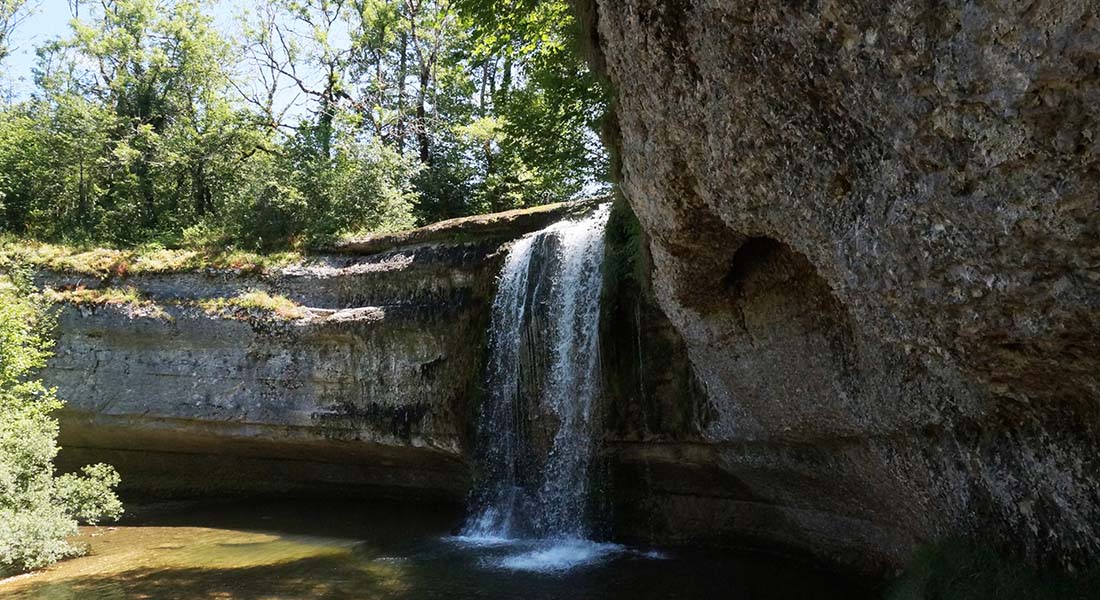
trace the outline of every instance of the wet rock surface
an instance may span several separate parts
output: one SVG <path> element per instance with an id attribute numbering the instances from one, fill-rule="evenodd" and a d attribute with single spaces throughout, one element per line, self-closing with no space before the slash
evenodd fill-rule
<path id="1" fill-rule="evenodd" d="M 1100 553 L 1100 469 L 1097 439 L 1100 392 L 1100 217 L 1097 133 L 1100 126 L 1100 6 L 1095 2 L 761 2 L 598 0 L 598 38 L 608 77 L 615 88 L 624 193 L 648 238 L 655 294 L 683 343 L 713 419 L 666 424 L 663 436 L 613 435 L 609 441 L 618 488 L 618 526 L 624 536 L 722 543 L 751 539 L 870 569 L 898 566 L 920 542 L 952 534 L 971 534 L 1045 564 L 1091 565 Z"/>

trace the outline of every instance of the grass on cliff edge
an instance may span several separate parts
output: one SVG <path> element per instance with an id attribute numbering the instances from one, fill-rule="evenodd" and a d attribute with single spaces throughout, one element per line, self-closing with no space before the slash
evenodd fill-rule
<path id="1" fill-rule="evenodd" d="M 988 548 L 961 539 L 949 539 L 922 548 L 907 567 L 903 575 L 892 584 L 885 595 L 886 600 L 1083 600 L 1096 598 L 1100 587 L 1100 570 L 1074 576 L 1039 571 L 1021 562 L 1007 558 Z"/>
<path id="2" fill-rule="evenodd" d="M 199 238 L 170 241 L 165 243 L 153 242 L 128 248 L 104 247 L 89 243 L 50 243 L 0 232 L 0 272 L 16 264 L 68 274 L 92 276 L 100 279 L 123 278 L 129 275 L 190 272 L 211 269 L 260 274 L 281 268 L 306 262 L 310 252 L 328 252 L 343 246 L 370 244 L 373 248 L 367 254 L 412 242 L 421 243 L 444 238 L 458 242 L 470 239 L 523 216 L 561 212 L 563 217 L 608 199 L 604 197 L 595 197 L 562 204 L 546 204 L 494 213 L 466 216 L 433 223 L 413 229 L 392 231 L 348 232 L 328 241 L 316 240 L 310 245 L 303 241 L 292 241 L 282 250 L 256 252 L 232 248 L 232 240 Z"/>
<path id="3" fill-rule="evenodd" d="M 171 249 L 156 245 L 145 245 L 130 249 L 104 248 L 86 245 L 72 245 L 52 244 L 5 235 L 0 237 L 0 270 L 16 262 L 59 272 L 103 278 L 143 274 L 186 272 L 210 268 L 215 269 L 258 273 L 303 262 L 303 252 L 292 250 L 263 254 L 230 249 L 219 250 Z"/>
<path id="4" fill-rule="evenodd" d="M 210 299 L 199 301 L 199 305 L 209 314 L 216 316 L 226 316 L 236 309 L 242 309 L 246 311 L 259 311 L 286 320 L 295 320 L 305 317 L 306 313 L 303 307 L 283 295 L 273 295 L 260 290 L 249 290 L 235 297 Z"/>
<path id="5" fill-rule="evenodd" d="M 195 301 L 170 301 L 166 304 L 178 306 L 197 306 L 211 316 L 237 318 L 263 315 L 283 320 L 297 320 L 307 316 L 306 309 L 283 295 L 273 295 L 261 290 L 247 290 L 236 296 L 211 298 Z M 132 286 L 88 288 L 79 287 L 59 290 L 47 288 L 43 295 L 49 302 L 70 304 L 77 306 L 110 306 L 144 310 L 147 316 L 164 319 L 171 319 L 163 307 L 152 300 L 142 291 Z"/>
<path id="6" fill-rule="evenodd" d="M 145 293 L 131 286 L 121 287 L 89 288 L 79 287 L 72 289 L 57 290 L 50 288 L 45 289 L 43 293 L 45 299 L 52 303 L 65 303 L 80 306 L 102 306 L 125 307 L 142 311 L 147 316 L 167 320 L 171 319 L 164 309 L 148 298 Z"/>

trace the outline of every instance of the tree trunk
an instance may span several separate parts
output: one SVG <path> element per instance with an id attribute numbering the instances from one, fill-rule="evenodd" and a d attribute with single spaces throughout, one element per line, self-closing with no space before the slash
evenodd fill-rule
<path id="1" fill-rule="evenodd" d="M 502 78 L 501 88 L 500 90 L 502 95 L 506 100 L 512 83 L 512 60 L 510 56 L 506 56 L 504 63 L 504 72 Z"/>
<path id="2" fill-rule="evenodd" d="M 318 124 L 316 136 L 319 146 L 319 153 L 323 158 L 327 159 L 331 158 L 331 143 L 333 124 L 333 104 L 327 95 L 322 97 L 320 107 L 320 112 L 318 116 Z"/>
<path id="3" fill-rule="evenodd" d="M 151 230 L 155 230 L 158 223 L 158 218 L 153 181 L 153 177 L 150 166 L 154 159 L 153 153 L 145 151 L 136 170 L 143 207 L 143 224 L 146 229 Z"/>
<path id="4" fill-rule="evenodd" d="M 375 69 L 375 105 L 382 107 L 386 106 L 385 92 L 387 87 L 384 81 L 383 54 L 380 52 L 374 55 Z M 393 143 L 385 136 L 384 125 L 384 113 L 380 110 L 378 115 L 373 114 L 373 110 L 369 108 L 363 108 L 364 112 L 370 111 L 372 114 L 367 115 L 373 125 L 375 137 L 385 144 Z"/>
<path id="5" fill-rule="evenodd" d="M 490 74 L 489 60 L 487 58 L 482 66 L 482 71 L 480 84 L 479 107 L 479 116 L 484 117 L 488 112 L 486 91 Z"/>
<path id="6" fill-rule="evenodd" d="M 422 164 L 429 164 L 430 160 L 430 147 L 426 115 L 427 111 L 426 103 L 427 101 L 428 87 L 430 82 L 430 71 L 427 63 L 420 66 L 420 82 L 418 93 L 417 118 L 417 136 L 419 151 L 419 159 Z"/>
<path id="7" fill-rule="evenodd" d="M 406 131 L 405 111 L 406 99 L 406 87 L 405 78 L 407 71 L 407 62 L 408 40 L 406 32 L 402 32 L 400 38 L 400 52 L 398 72 L 398 115 L 396 139 L 396 143 L 399 154 L 404 155 Z"/>
<path id="8" fill-rule="evenodd" d="M 88 202 L 87 186 L 85 180 L 85 163 L 84 152 L 81 150 L 79 161 L 78 205 L 78 219 L 83 224 L 88 223 L 90 218 Z"/>
<path id="9" fill-rule="evenodd" d="M 328 67 L 328 77 L 325 89 L 321 96 L 320 111 L 318 118 L 318 129 L 317 133 L 320 149 L 320 153 L 326 160 L 331 158 L 331 145 L 334 134 L 334 120 L 337 101 L 338 81 L 334 66 L 330 63 Z"/>
<path id="10" fill-rule="evenodd" d="M 201 160 L 195 164 L 193 174 L 193 190 L 196 216 L 203 217 L 211 210 L 212 206 L 211 195 L 205 179 L 205 162 Z"/>

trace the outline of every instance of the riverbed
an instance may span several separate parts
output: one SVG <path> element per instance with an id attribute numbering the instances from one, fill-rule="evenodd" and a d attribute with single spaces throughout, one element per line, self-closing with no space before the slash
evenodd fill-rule
<path id="1" fill-rule="evenodd" d="M 523 541 L 455 536 L 462 516 L 445 509 L 430 510 L 402 505 L 343 502 L 239 502 L 135 509 L 122 525 L 82 529 L 78 542 L 87 545 L 88 554 L 41 571 L 0 582 L 0 597 L 16 599 L 76 600 L 161 599 L 277 600 L 326 599 L 605 599 L 623 600 L 711 598 L 752 599 L 850 599 L 868 596 L 857 582 L 795 561 L 750 553 L 711 552 L 696 549 L 639 547 L 579 540 Z"/>

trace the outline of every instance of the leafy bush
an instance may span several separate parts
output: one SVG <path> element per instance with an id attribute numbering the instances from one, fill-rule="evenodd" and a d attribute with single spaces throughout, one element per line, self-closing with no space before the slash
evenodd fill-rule
<path id="1" fill-rule="evenodd" d="M 49 414 L 62 404 L 34 375 L 45 363 L 50 353 L 52 341 L 47 335 L 51 322 L 44 300 L 29 284 L 29 277 L 19 269 L 9 269 L 9 276 L 0 279 L 0 575 L 38 568 L 81 551 L 66 539 L 77 532 L 77 522 L 97 523 L 103 519 L 117 519 L 123 509 L 113 490 L 120 479 L 112 467 L 102 464 L 85 467 L 83 474 L 55 475 L 53 461 L 59 449 L 57 443 L 58 424 Z"/>
<path id="2" fill-rule="evenodd" d="M 887 600 L 1072 600 L 1094 598 L 1100 580 L 1095 573 L 1080 575 L 1076 577 L 1053 573 L 1043 573 L 1026 564 L 1007 558 L 992 550 L 962 539 L 948 539 L 928 546 L 919 551 L 898 581 L 894 583 L 886 594 Z"/>
<path id="3" fill-rule="evenodd" d="M 329 156 L 312 146 L 310 136 L 303 133 L 289 139 L 281 155 L 254 157 L 251 171 L 240 187 L 223 199 L 216 214 L 184 230 L 183 242 L 193 247 L 202 241 L 262 250 L 325 244 L 341 232 L 354 231 L 380 232 L 411 228 L 416 224 L 413 209 L 417 198 L 410 179 L 420 170 L 415 161 L 380 143 L 357 140 L 347 124 L 337 121 Z"/>

